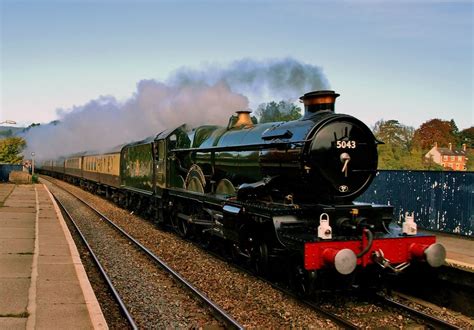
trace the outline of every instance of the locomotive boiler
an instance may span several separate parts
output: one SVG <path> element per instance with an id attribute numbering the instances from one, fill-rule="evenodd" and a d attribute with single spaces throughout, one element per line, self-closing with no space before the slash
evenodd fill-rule
<path id="1" fill-rule="evenodd" d="M 231 181 L 233 186 L 238 186 L 239 199 L 244 199 L 247 194 L 254 195 L 269 189 L 262 189 L 267 185 L 276 189 L 266 197 L 282 201 L 283 196 L 299 203 L 331 203 L 342 204 L 351 202 L 367 188 L 376 174 L 377 166 L 377 141 L 368 127 L 354 117 L 334 113 L 334 100 L 340 95 L 330 91 L 319 91 L 305 94 L 301 99 L 305 104 L 305 114 L 302 120 L 254 125 L 248 111 L 240 111 L 236 117 L 232 117 L 227 128 L 203 126 L 194 130 L 189 135 L 192 153 L 192 161 L 217 180 L 224 178 Z M 193 185 L 202 192 L 206 186 L 205 180 L 200 181 L 188 176 L 186 184 L 190 184 L 189 179 L 194 180 Z"/>
<path id="2" fill-rule="evenodd" d="M 288 272 L 292 283 L 305 292 L 310 292 L 321 285 L 323 278 L 339 283 L 346 281 L 353 284 L 361 279 L 366 280 L 385 271 L 398 273 L 413 263 L 426 263 L 436 268 L 444 263 L 445 251 L 432 235 L 419 235 L 412 217 L 407 215 L 402 229 L 393 223 L 393 206 L 364 204 L 353 201 L 367 189 L 377 173 L 377 145 L 381 143 L 364 123 L 349 115 L 335 113 L 335 100 L 340 95 L 332 91 L 317 91 L 304 94 L 301 99 L 306 109 L 300 120 L 258 124 L 248 111 L 241 111 L 231 117 L 227 126 L 206 125 L 191 129 L 184 125 L 166 130 L 153 137 L 120 147 L 119 185 L 108 187 L 100 183 L 101 190 L 126 207 L 138 209 L 154 218 L 157 222 L 171 225 L 180 235 L 193 237 L 203 242 L 214 242 L 229 250 L 235 259 L 253 265 L 258 273 L 271 274 Z M 92 183 L 85 175 L 90 168 L 101 168 L 89 163 L 89 169 L 83 169 L 83 180 Z"/>

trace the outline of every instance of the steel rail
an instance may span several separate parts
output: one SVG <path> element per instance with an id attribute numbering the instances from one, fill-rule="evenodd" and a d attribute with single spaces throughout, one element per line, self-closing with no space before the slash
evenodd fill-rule
<path id="1" fill-rule="evenodd" d="M 130 235 L 106 216 L 83 199 L 71 192 L 61 187 L 59 187 L 83 203 L 124 236 L 131 241 L 142 251 L 159 265 L 163 269 L 170 274 L 180 283 L 190 291 L 195 296 L 199 298 L 202 302 L 213 310 L 216 317 L 224 323 L 230 328 L 239 329 L 244 329 L 243 325 L 239 323 L 220 307 L 206 296 L 205 294 L 201 292 L 177 272 L 167 265 L 164 261 L 154 254 L 133 237 Z"/>
<path id="2" fill-rule="evenodd" d="M 117 302 L 120 308 L 121 312 L 125 317 L 129 323 L 133 330 L 137 330 L 138 328 L 129 311 L 125 305 L 119 294 L 105 270 L 95 254 L 87 240 L 83 234 L 74 220 L 72 216 L 59 199 L 53 194 L 54 198 L 60 207 L 67 216 L 75 228 L 80 237 L 84 244 L 87 248 L 95 263 L 106 282 L 114 298 Z"/>
<path id="3" fill-rule="evenodd" d="M 437 329 L 460 329 L 460 328 L 443 320 L 423 312 L 415 309 L 402 303 L 396 301 L 388 297 L 384 296 L 380 294 L 376 294 L 377 299 L 378 299 L 383 303 L 391 306 L 395 308 L 401 309 L 428 323 L 433 326 Z"/>

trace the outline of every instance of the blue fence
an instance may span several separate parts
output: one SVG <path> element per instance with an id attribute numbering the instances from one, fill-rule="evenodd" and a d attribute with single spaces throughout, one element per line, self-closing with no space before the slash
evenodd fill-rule
<path id="1" fill-rule="evenodd" d="M 371 186 L 363 195 L 359 197 L 357 201 L 379 204 L 389 204 L 395 206 L 394 215 L 397 219 L 406 212 L 415 212 L 415 220 L 420 227 L 433 230 L 470 236 L 474 236 L 474 172 L 404 171 L 380 171 Z"/>
<path id="2" fill-rule="evenodd" d="M 4 164 L 0 164 L 0 182 L 8 182 L 9 177 L 9 173 L 12 171 L 22 171 L 23 166 L 22 165 Z"/>

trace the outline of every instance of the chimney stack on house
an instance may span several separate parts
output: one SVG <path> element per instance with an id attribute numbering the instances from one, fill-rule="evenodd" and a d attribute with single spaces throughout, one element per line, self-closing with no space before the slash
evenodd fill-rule
<path id="1" fill-rule="evenodd" d="M 452 151 L 452 143 L 449 143 L 448 146 L 449 146 L 449 150 Z"/>
<path id="2" fill-rule="evenodd" d="M 463 151 L 466 151 L 467 147 L 465 143 L 463 145 L 462 143 L 462 147 Z"/>
<path id="3" fill-rule="evenodd" d="M 438 148 L 438 144 L 436 141 L 434 144 L 434 148 L 437 149 Z"/>

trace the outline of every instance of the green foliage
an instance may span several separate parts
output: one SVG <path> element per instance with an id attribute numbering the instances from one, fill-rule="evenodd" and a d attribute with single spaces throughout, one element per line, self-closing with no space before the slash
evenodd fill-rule
<path id="1" fill-rule="evenodd" d="M 285 101 L 281 101 L 277 103 L 273 101 L 269 103 L 264 103 L 259 105 L 256 111 L 257 116 L 260 118 L 260 123 L 274 122 L 279 121 L 287 121 L 296 120 L 301 118 L 301 109 L 297 106 L 292 103 Z"/>
<path id="2" fill-rule="evenodd" d="M 410 151 L 412 138 L 414 130 L 412 127 L 406 126 L 400 123 L 396 120 L 380 120 L 374 125 L 373 132 L 377 139 L 385 143 L 378 147 L 379 157 L 379 162 L 378 167 L 381 169 L 414 169 L 421 165 L 421 159 L 416 157 L 418 155 L 412 155 Z"/>
<path id="3" fill-rule="evenodd" d="M 467 158 L 468 158 L 466 166 L 466 170 L 469 171 L 474 171 L 474 149 L 467 149 Z"/>
<path id="4" fill-rule="evenodd" d="M 459 133 L 459 142 L 461 145 L 465 143 L 467 146 L 467 147 L 471 148 L 474 147 L 474 126 L 470 126 L 472 127 L 465 129 L 460 132 Z"/>
<path id="5" fill-rule="evenodd" d="M 415 131 L 413 127 L 406 126 L 400 123 L 396 120 L 389 120 L 385 121 L 381 120 L 376 123 L 373 129 L 374 134 L 378 140 L 382 140 L 385 144 L 378 146 L 379 156 L 379 160 L 378 169 L 406 170 L 443 170 L 442 166 L 438 165 L 432 160 L 426 160 L 425 155 L 430 148 L 424 149 L 419 145 L 415 139 L 415 133 L 421 129 Z M 456 126 L 449 123 L 451 129 Z"/>
<path id="6" fill-rule="evenodd" d="M 375 125 L 373 129 L 374 134 L 377 139 L 389 145 L 393 146 L 397 146 L 403 149 L 407 150 L 411 150 L 411 144 L 414 133 L 414 127 L 406 126 L 400 123 L 396 120 L 390 120 L 386 121 L 380 120 Z"/>
<path id="7" fill-rule="evenodd" d="M 0 140 L 0 163 L 21 164 L 24 157 L 20 155 L 20 154 L 26 146 L 26 142 L 23 138 L 17 137 L 8 137 L 8 138 Z"/>
<path id="8" fill-rule="evenodd" d="M 425 160 L 424 155 L 427 153 L 422 150 L 417 148 L 410 150 L 394 145 L 386 144 L 378 146 L 379 156 L 378 169 L 399 170 L 442 170 L 443 168 L 439 165 L 433 162 L 434 161 Z"/>
<path id="9" fill-rule="evenodd" d="M 32 183 L 39 183 L 39 178 L 37 174 L 33 174 L 35 175 L 32 175 Z"/>

